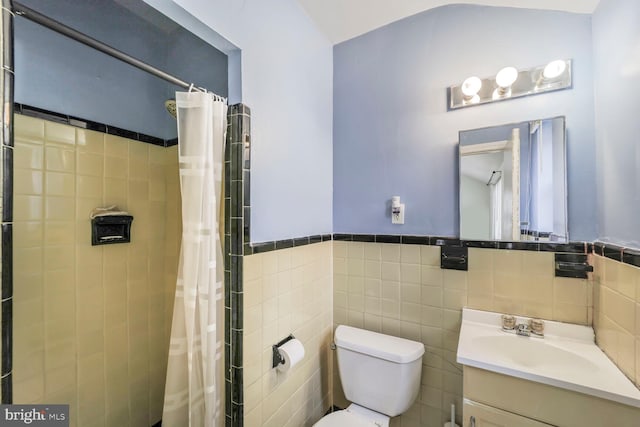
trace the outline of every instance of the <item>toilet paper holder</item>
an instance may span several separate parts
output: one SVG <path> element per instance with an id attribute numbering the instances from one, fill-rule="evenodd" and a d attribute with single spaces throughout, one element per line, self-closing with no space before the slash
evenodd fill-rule
<path id="1" fill-rule="evenodd" d="M 276 344 L 272 346 L 273 355 L 272 368 L 276 368 L 278 365 L 286 363 L 283 357 L 280 353 L 278 349 L 279 347 L 283 345 L 287 342 L 295 338 L 291 333 L 289 336 L 280 341 Z"/>

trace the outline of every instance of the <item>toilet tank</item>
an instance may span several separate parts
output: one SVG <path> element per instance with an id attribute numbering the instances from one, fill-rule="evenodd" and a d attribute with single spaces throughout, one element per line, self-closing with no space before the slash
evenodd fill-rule
<path id="1" fill-rule="evenodd" d="M 422 357 L 425 348 L 422 343 L 352 327 L 341 325 L 336 328 L 334 339 L 337 348 L 338 368 L 345 396 L 351 402 L 391 417 L 404 413 L 414 402 L 418 393 L 421 379 Z"/>

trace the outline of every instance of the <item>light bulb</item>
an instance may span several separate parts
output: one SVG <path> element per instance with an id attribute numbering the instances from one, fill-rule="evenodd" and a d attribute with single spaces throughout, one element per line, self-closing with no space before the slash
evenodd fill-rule
<path id="1" fill-rule="evenodd" d="M 468 78 L 463 82 L 461 86 L 461 90 L 466 100 L 467 99 L 471 99 L 475 97 L 478 93 L 482 87 L 482 83 L 481 79 L 475 76 L 473 76 Z"/>
<path id="2" fill-rule="evenodd" d="M 498 72 L 495 79 L 498 86 L 504 90 L 510 88 L 513 83 L 517 80 L 518 76 L 518 70 L 514 67 L 505 67 Z"/>
<path id="3" fill-rule="evenodd" d="M 566 69 L 566 62 L 563 60 L 554 60 L 546 65 L 543 72 L 543 77 L 549 80 L 554 79 L 558 77 L 564 73 Z"/>

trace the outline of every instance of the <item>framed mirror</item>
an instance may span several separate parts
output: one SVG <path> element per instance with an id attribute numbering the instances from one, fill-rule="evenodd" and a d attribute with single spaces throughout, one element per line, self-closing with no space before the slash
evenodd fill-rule
<path id="1" fill-rule="evenodd" d="M 551 118 L 463 131 L 459 133 L 459 180 L 460 238 L 468 240 L 547 241 L 568 242 L 566 166 L 566 126 L 564 117 Z"/>

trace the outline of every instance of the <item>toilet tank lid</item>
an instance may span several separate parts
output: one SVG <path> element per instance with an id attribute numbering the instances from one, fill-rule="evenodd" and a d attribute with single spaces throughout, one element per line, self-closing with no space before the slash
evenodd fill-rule
<path id="1" fill-rule="evenodd" d="M 412 362 L 421 357 L 424 353 L 424 345 L 419 342 L 347 326 L 341 325 L 336 328 L 334 339 L 336 346 L 342 348 L 373 356 L 382 359 L 397 363 L 407 363 Z"/>

